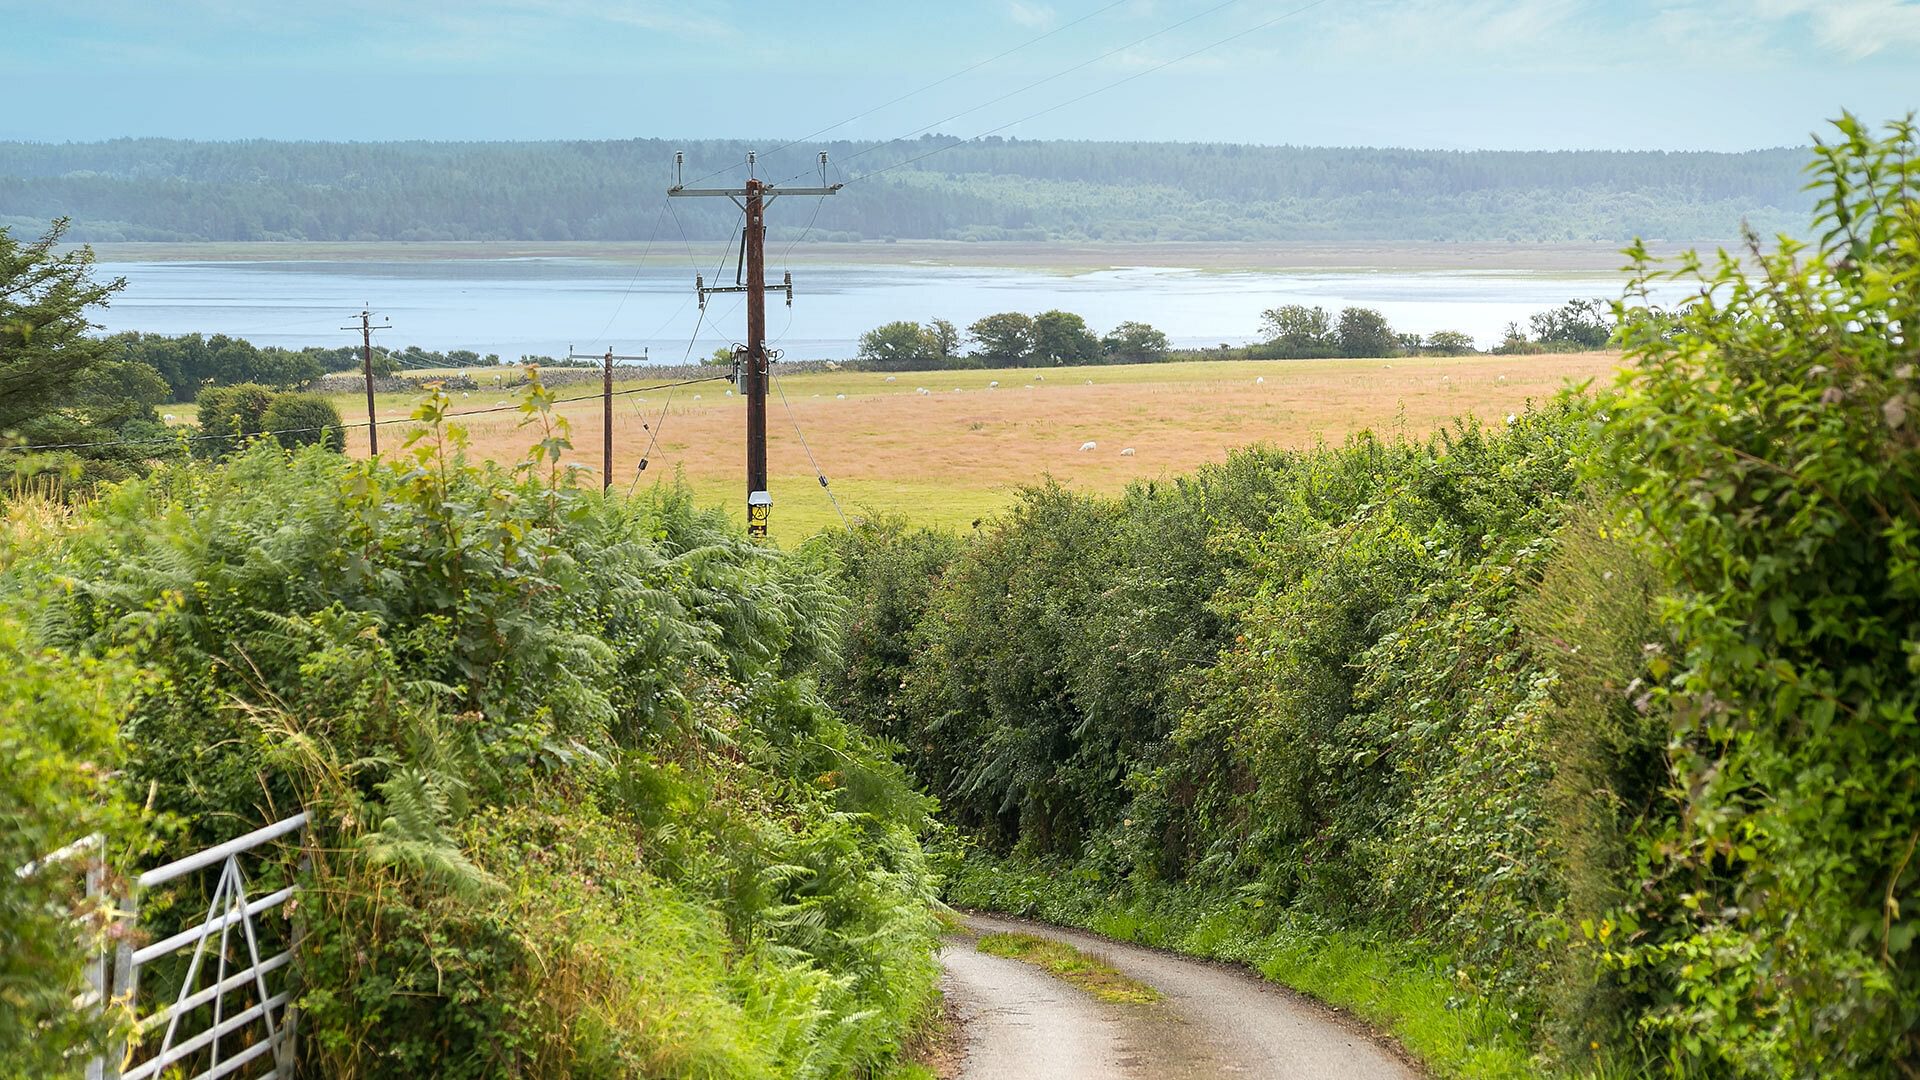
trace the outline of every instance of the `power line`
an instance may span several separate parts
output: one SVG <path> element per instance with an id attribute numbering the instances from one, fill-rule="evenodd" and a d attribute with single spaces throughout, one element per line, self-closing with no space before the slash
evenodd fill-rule
<path id="1" fill-rule="evenodd" d="M 660 224 L 671 201 L 663 197 L 647 242 L 635 271 L 613 312 L 595 340 L 602 339 L 618 317 L 631 294 L 646 266 L 646 260 L 658 235 Z"/>
<path id="2" fill-rule="evenodd" d="M 773 381 L 799 441 L 816 474 L 820 486 L 826 493 L 836 513 L 840 518 L 844 527 L 851 531 L 851 526 L 830 486 L 828 479 L 820 467 L 799 425 L 797 417 L 785 392 L 781 379 L 777 376 Z"/>
<path id="3" fill-rule="evenodd" d="M 149 439 L 123 439 L 55 444 L 21 444 L 0 446 L 0 451 L 28 452 L 124 445 L 164 446 L 184 442 L 242 438 L 269 435 L 309 433 L 319 431 L 356 429 L 369 426 L 367 420 L 342 423 L 238 433 L 186 435 Z M 712 375 L 613 391 L 613 397 L 644 393 L 730 378 L 726 375 Z M 445 420 L 521 409 L 521 404 L 506 404 L 445 414 Z M 418 422 L 412 416 L 376 419 L 372 424 L 380 426 Z M 574 402 L 600 400 L 603 394 L 555 399 L 550 405 L 557 406 Z"/>
<path id="4" fill-rule="evenodd" d="M 1112 82 L 969 137 L 957 140 L 924 153 L 848 179 L 847 184 L 858 182 L 920 161 L 969 142 L 973 142 L 1082 101 L 1244 37 L 1266 29 L 1284 20 L 1325 4 L 1329 0 L 1312 1 L 1203 46 L 1140 70 Z"/>

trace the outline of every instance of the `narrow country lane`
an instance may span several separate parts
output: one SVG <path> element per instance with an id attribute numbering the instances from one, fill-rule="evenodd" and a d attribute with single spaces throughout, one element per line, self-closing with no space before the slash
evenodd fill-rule
<path id="1" fill-rule="evenodd" d="M 973 914 L 965 922 L 976 933 L 1016 931 L 1063 940 L 1159 991 L 1163 1000 L 1147 1005 L 1105 1003 L 1025 962 L 982 954 L 968 942 L 955 942 L 942 951 L 944 989 L 962 1025 L 965 1045 L 958 1080 L 1157 1078 L 1188 1080 L 1223 1077 L 1283 1080 L 1412 1080 L 1419 1074 L 1382 1046 L 1319 1006 L 1250 975 L 1226 967 L 1114 942 L 1090 934 L 1011 919 Z"/>

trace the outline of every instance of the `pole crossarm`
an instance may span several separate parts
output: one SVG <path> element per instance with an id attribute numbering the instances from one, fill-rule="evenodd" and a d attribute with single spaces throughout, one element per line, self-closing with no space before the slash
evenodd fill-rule
<path id="1" fill-rule="evenodd" d="M 782 195 L 801 196 L 823 196 L 835 194 L 844 187 L 844 182 L 824 187 L 794 188 L 778 188 L 767 186 L 758 190 L 764 201 L 770 201 Z M 668 189 L 667 194 L 671 197 L 722 197 L 743 198 L 752 193 L 747 189 L 696 189 L 676 186 Z"/>

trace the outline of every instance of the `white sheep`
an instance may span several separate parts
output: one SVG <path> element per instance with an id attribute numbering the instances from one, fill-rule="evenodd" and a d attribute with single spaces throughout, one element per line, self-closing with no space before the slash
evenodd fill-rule
<path id="1" fill-rule="evenodd" d="M 1091 451 L 1096 449 L 1097 444 L 1093 441 L 1086 441 L 1080 447 L 1080 451 Z"/>
<path id="2" fill-rule="evenodd" d="M 836 400 L 845 400 L 847 395 L 843 393 L 838 393 L 840 394 L 836 394 Z"/>
<path id="3" fill-rule="evenodd" d="M 997 380 L 995 380 L 988 383 L 989 388 L 998 388 L 1000 384 Z"/>
<path id="4" fill-rule="evenodd" d="M 1127 447 L 1120 452 L 1122 456 L 1135 456 L 1136 450 L 1131 447 Z"/>
<path id="5" fill-rule="evenodd" d="M 724 392 L 725 396 L 734 396 L 735 392 L 731 389 L 729 389 Z"/>
<path id="6" fill-rule="evenodd" d="M 691 396 L 693 400 L 701 400 L 702 396 L 701 394 L 695 394 Z"/>
<path id="7" fill-rule="evenodd" d="M 923 396 L 931 394 L 927 388 L 921 387 L 916 387 L 916 393 Z"/>
<path id="8" fill-rule="evenodd" d="M 887 383 L 894 383 L 897 377 L 889 375 L 883 380 Z"/>
<path id="9" fill-rule="evenodd" d="M 1262 376 L 1258 377 L 1257 376 L 1255 381 L 1256 385 L 1264 385 L 1264 378 L 1265 377 Z"/>

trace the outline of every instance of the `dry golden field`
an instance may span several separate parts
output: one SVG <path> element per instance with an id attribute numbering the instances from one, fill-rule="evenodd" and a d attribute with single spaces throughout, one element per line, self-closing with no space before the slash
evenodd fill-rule
<path id="1" fill-rule="evenodd" d="M 1536 356 L 1307 361 L 1227 361 L 1100 367 L 879 374 L 843 372 L 782 378 L 792 417 L 776 392 L 769 411 L 769 454 L 776 538 L 792 542 L 838 520 L 795 435 L 795 419 L 847 514 L 898 513 L 927 524 L 961 527 L 1004 506 L 1019 487 L 1049 476 L 1079 489 L 1114 492 L 1131 481 L 1179 474 L 1253 442 L 1298 448 L 1366 429 L 1424 434 L 1461 415 L 1495 422 L 1531 401 L 1547 400 L 1569 382 L 1610 379 L 1618 354 L 1590 353 Z M 701 499 L 742 516 L 744 403 L 720 381 L 674 390 L 616 397 L 614 478 L 622 488 L 634 483 L 650 425 L 666 417 L 643 484 L 683 475 Z M 534 439 L 512 411 L 464 418 L 477 456 L 517 461 Z M 595 397 L 559 407 L 572 424 L 575 461 L 599 470 L 602 408 Z M 504 395 L 490 390 L 455 396 L 457 410 L 490 407 Z M 411 404 L 398 396 L 381 398 L 381 416 L 405 416 Z M 344 397 L 335 401 L 348 420 L 363 416 L 364 400 Z M 383 450 L 399 446 L 403 428 L 382 427 Z M 350 452 L 365 453 L 364 430 L 350 434 Z M 588 387 L 560 388 L 562 398 L 592 394 Z"/>

